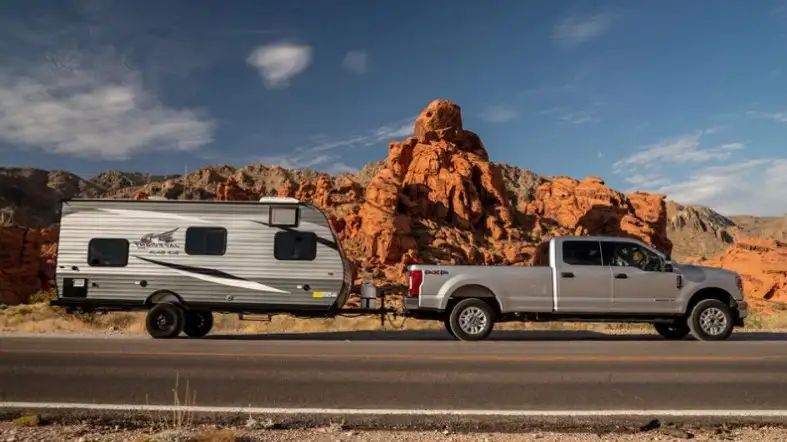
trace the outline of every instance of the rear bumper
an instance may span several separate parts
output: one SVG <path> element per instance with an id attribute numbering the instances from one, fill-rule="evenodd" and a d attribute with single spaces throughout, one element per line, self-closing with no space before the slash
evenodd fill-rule
<path id="1" fill-rule="evenodd" d="M 735 326 L 740 327 L 744 327 L 744 319 L 749 315 L 748 305 L 746 301 L 742 300 L 743 301 L 738 301 L 736 306 L 735 313 L 736 313 L 735 318 Z"/>
<path id="2" fill-rule="evenodd" d="M 403 304 L 403 314 L 414 319 L 433 320 L 443 320 L 445 315 L 444 312 L 431 308 L 423 307 L 420 305 L 418 297 L 405 297 Z"/>

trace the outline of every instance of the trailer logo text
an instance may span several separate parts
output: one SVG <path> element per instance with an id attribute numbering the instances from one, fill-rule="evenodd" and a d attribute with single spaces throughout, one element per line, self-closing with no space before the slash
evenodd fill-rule
<path id="1" fill-rule="evenodd" d="M 174 233 L 180 228 L 178 227 L 171 230 L 160 233 L 148 233 L 141 237 L 139 241 L 133 241 L 134 245 L 139 249 L 146 249 L 152 254 L 179 254 L 179 251 L 173 249 L 179 249 L 180 245 L 175 242 Z"/>

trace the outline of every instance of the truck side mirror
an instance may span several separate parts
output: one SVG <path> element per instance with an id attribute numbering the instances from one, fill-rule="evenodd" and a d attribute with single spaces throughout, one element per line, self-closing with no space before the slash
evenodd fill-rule
<path id="1" fill-rule="evenodd" d="M 668 261 L 666 261 L 664 265 L 664 272 L 673 272 L 674 270 L 672 262 Z"/>

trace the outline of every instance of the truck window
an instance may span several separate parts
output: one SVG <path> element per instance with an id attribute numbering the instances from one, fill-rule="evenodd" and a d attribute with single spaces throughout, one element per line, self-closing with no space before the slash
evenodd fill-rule
<path id="1" fill-rule="evenodd" d="M 94 238 L 89 241 L 88 248 L 88 254 L 87 258 L 89 266 L 96 267 L 123 267 L 127 266 L 128 262 L 129 242 L 125 239 L 115 238 Z"/>
<path id="2" fill-rule="evenodd" d="M 288 231 L 280 231 L 275 234 L 274 239 L 274 257 L 278 260 L 299 260 L 310 261 L 316 258 L 317 241 L 316 234 L 312 232 Z"/>
<path id="3" fill-rule="evenodd" d="M 611 266 L 635 267 L 645 271 L 659 272 L 663 270 L 663 264 L 659 256 L 648 250 L 634 243 L 622 242 L 602 242 L 602 248 L 604 261 L 604 265 Z"/>
<path id="4" fill-rule="evenodd" d="M 224 255 L 226 251 L 227 239 L 227 230 L 220 227 L 190 227 L 186 230 L 185 251 L 188 255 Z"/>
<path id="5" fill-rule="evenodd" d="M 562 248 L 563 262 L 569 265 L 577 265 L 602 266 L 601 251 L 598 241 L 563 241 Z"/>

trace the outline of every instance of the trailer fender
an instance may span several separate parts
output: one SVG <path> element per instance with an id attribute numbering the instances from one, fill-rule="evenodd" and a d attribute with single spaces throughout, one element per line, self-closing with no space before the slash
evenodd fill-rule
<path id="1" fill-rule="evenodd" d="M 153 305 L 166 302 L 176 304 L 183 304 L 182 300 L 176 293 L 169 291 L 163 290 L 154 293 L 148 297 L 145 303 L 147 305 Z"/>

